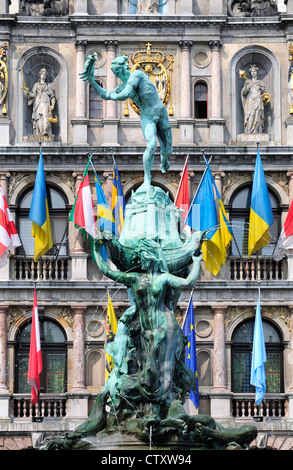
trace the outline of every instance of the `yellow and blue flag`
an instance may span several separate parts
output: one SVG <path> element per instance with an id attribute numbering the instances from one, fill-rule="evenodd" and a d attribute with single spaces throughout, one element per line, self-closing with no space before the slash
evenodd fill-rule
<path id="1" fill-rule="evenodd" d="M 191 390 L 189 397 L 194 404 L 197 409 L 199 406 L 199 402 L 198 379 L 197 365 L 196 352 L 196 344 L 194 324 L 193 303 L 191 297 L 189 304 L 186 315 L 182 330 L 183 330 L 183 334 L 187 337 L 188 342 L 186 346 L 185 355 L 185 364 L 194 372 L 196 381 L 196 391 Z"/>
<path id="2" fill-rule="evenodd" d="M 258 406 L 263 399 L 265 395 L 266 391 L 266 380 L 265 367 L 264 365 L 267 360 L 264 336 L 261 316 L 260 299 L 260 293 L 259 293 L 256 311 L 255 320 L 253 342 L 252 360 L 251 367 L 251 375 L 250 382 L 255 388 L 255 401 Z"/>
<path id="3" fill-rule="evenodd" d="M 35 244 L 34 261 L 37 261 L 39 258 L 53 247 L 51 228 L 50 221 L 45 178 L 42 153 L 40 149 L 40 154 L 38 167 L 33 194 L 29 217 L 32 222 L 32 237 L 35 238 Z"/>
<path id="4" fill-rule="evenodd" d="M 218 222 L 217 210 L 214 193 L 213 184 L 213 179 L 211 171 L 207 164 L 206 170 L 199 188 L 194 198 L 190 208 L 186 223 L 193 229 L 197 231 L 208 231 L 206 235 L 207 240 L 204 241 L 202 245 L 203 258 L 207 270 L 216 276 L 219 272 L 223 257 L 222 252 L 222 245 L 220 229 Z"/>
<path id="5" fill-rule="evenodd" d="M 227 257 L 227 251 L 230 245 L 232 240 L 233 234 L 232 228 L 230 223 L 228 220 L 225 208 L 218 190 L 213 177 L 214 187 L 217 195 L 219 207 L 218 209 L 219 213 L 219 226 L 221 242 L 222 264 L 225 264 Z"/>
<path id="6" fill-rule="evenodd" d="M 107 346 L 109 347 L 112 342 L 114 341 L 117 331 L 118 327 L 118 323 L 115 314 L 113 305 L 111 299 L 109 292 L 108 294 L 107 319 L 107 331 L 106 344 L 106 363 L 105 380 L 107 380 L 110 373 L 113 370 L 114 366 L 113 360 L 111 355 L 107 350 Z"/>
<path id="7" fill-rule="evenodd" d="M 112 214 L 114 219 L 115 229 L 113 232 L 118 239 L 120 236 L 123 228 L 124 222 L 125 205 L 126 205 L 118 170 L 114 156 L 113 157 L 113 172 L 112 195 Z"/>
<path id="8" fill-rule="evenodd" d="M 273 224 L 274 220 L 270 200 L 262 164 L 260 154 L 258 148 L 252 189 L 251 202 L 249 224 L 248 247 L 248 256 L 250 257 L 252 253 L 257 251 L 268 244 L 270 240 L 269 227 Z"/>

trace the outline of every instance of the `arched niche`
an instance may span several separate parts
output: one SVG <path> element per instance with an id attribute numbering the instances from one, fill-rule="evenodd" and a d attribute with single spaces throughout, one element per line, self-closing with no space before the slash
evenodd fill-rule
<path id="1" fill-rule="evenodd" d="M 230 67 L 231 99 L 230 125 L 231 131 L 231 138 L 232 142 L 237 142 L 237 135 L 244 134 L 244 114 L 241 99 L 241 91 L 244 85 L 244 78 L 239 77 L 239 71 L 244 70 L 248 79 L 250 77 L 249 68 L 254 63 L 258 68 L 258 79 L 263 81 L 267 92 L 271 95 L 271 99 L 269 103 L 265 105 L 265 125 L 264 134 L 269 134 L 269 140 L 279 144 L 281 143 L 281 108 L 280 65 L 278 60 L 272 52 L 264 47 L 255 45 L 251 45 L 244 48 L 237 52 L 232 59 Z"/>
<path id="2" fill-rule="evenodd" d="M 54 90 L 56 98 L 56 102 L 54 112 L 57 116 L 58 122 L 52 125 L 52 130 L 55 137 L 55 141 L 67 145 L 67 123 L 68 78 L 68 73 L 66 64 L 62 56 L 55 50 L 46 46 L 40 46 L 34 47 L 24 52 L 19 60 L 17 65 L 18 75 L 17 100 L 16 140 L 20 143 L 26 140 L 25 137 L 32 134 L 32 124 L 31 120 L 32 112 L 32 106 L 28 106 L 28 96 L 26 96 L 23 89 L 23 76 L 25 81 L 25 86 L 31 91 L 34 85 L 38 80 L 39 71 L 44 67 L 47 71 L 47 79 Z"/>

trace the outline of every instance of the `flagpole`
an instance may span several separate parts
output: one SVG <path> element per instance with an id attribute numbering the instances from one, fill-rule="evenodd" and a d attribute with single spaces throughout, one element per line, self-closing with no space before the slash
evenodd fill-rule
<path id="1" fill-rule="evenodd" d="M 191 203 L 188 211 L 186 216 L 184 220 L 184 223 L 185 225 L 188 218 L 190 211 L 192 208 L 193 203 L 197 195 L 203 180 L 207 170 L 207 167 L 206 167 L 199 183 L 194 196 Z M 210 163 L 213 157 L 212 155 L 208 163 Z"/>
<path id="2" fill-rule="evenodd" d="M 182 172 L 180 180 L 178 187 L 178 189 L 180 188 L 184 175 L 185 169 L 187 165 L 188 157 L 189 159 L 189 154 L 188 154 L 185 160 L 184 166 Z M 177 193 L 175 197 L 174 203 L 176 206 L 176 202 L 178 197 L 178 191 L 177 189 Z"/>
<path id="3" fill-rule="evenodd" d="M 189 306 L 192 299 L 193 294 L 194 290 L 194 288 L 193 288 L 190 295 L 186 310 L 183 320 L 182 325 L 182 329 L 186 320 L 186 318 L 188 311 Z"/>

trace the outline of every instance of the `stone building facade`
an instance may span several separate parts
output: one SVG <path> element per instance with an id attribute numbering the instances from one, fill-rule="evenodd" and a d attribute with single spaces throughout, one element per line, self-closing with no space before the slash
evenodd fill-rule
<path id="1" fill-rule="evenodd" d="M 3 0 L 0 6 L 0 181 L 15 219 L 23 245 L 10 254 L 7 265 L 0 269 L 0 447 L 21 447 L 24 438 L 30 437 L 32 443 L 45 434 L 71 430 L 84 421 L 104 383 L 107 294 L 109 290 L 118 319 L 128 306 L 127 290 L 104 278 L 91 258 L 90 249 L 68 218 L 90 153 L 107 198 L 111 198 L 113 153 L 117 162 L 126 202 L 143 180 L 142 156 L 145 144 L 137 110 L 132 102 L 102 102 L 79 77 L 88 54 L 97 53 L 95 79 L 107 90 L 118 85 L 110 69 L 111 62 L 116 56 L 129 55 L 131 66 L 149 56 L 169 115 L 173 136 L 173 150 L 170 169 L 166 175 L 161 174 L 158 153 L 153 168 L 153 183 L 168 191 L 171 198 L 175 198 L 185 159 L 188 154 L 189 188 L 191 197 L 195 192 L 205 168 L 202 150 L 211 161 L 210 165 L 238 243 L 232 242 L 226 263 L 215 278 L 203 267 L 193 295 L 201 408 L 189 412 L 210 414 L 219 422 L 231 426 L 254 422 L 259 430 L 259 442 L 264 446 L 274 433 L 288 448 L 293 422 L 293 345 L 293 265 L 290 251 L 279 263 L 273 260 L 273 251 L 293 198 L 293 130 L 291 84 L 291 43 L 293 39 L 293 0 L 275 2 L 263 1 L 241 2 L 218 0 L 165 0 L 158 3 L 132 0 L 64 0 L 47 2 L 40 0 Z M 248 259 L 246 247 L 248 207 L 258 143 L 274 213 L 270 246 Z M 35 264 L 28 215 L 41 146 L 43 156 L 53 230 L 54 249 Z M 269 390 L 260 409 L 254 405 L 254 394 L 249 385 L 247 363 L 251 353 L 251 336 L 259 285 L 261 289 L 263 318 L 269 362 L 268 373 Z M 32 408 L 26 382 L 29 331 L 32 314 L 34 281 L 36 285 L 43 342 L 44 368 L 40 409 Z M 250 78 L 252 64 L 256 66 L 258 77 L 269 96 L 259 111 L 261 126 L 257 132 L 248 130 L 249 106 L 245 108 L 242 90 Z M 51 126 L 45 131 L 35 126 L 33 90 L 44 68 L 49 86 L 43 106 L 50 110 Z M 183 291 L 179 301 L 178 322 L 182 322 L 191 292 Z M 94 176 L 90 171 L 93 198 L 96 204 Z M 35 418 L 41 413 L 45 418 L 39 423 Z"/>

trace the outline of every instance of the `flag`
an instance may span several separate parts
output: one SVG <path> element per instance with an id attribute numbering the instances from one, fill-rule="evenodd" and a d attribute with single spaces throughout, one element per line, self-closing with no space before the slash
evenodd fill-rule
<path id="1" fill-rule="evenodd" d="M 113 306 L 110 295 L 108 292 L 107 320 L 107 332 L 106 343 L 108 344 L 114 341 L 118 326 L 117 320 L 115 314 Z M 114 365 L 112 360 L 112 356 L 106 352 L 106 381 Z"/>
<path id="2" fill-rule="evenodd" d="M 111 233 L 115 233 L 115 222 L 113 217 L 112 212 L 105 195 L 94 167 L 91 160 L 91 164 L 94 172 L 95 178 L 95 184 L 97 200 L 97 219 L 98 229 L 107 231 Z M 106 261 L 108 257 L 106 251 L 105 247 L 104 245 L 101 252 L 102 257 Z"/>
<path id="3" fill-rule="evenodd" d="M 12 215 L 8 206 L 3 189 L 0 184 L 0 268 L 4 266 L 7 262 L 7 252 L 13 248 L 21 246 L 21 242 L 18 235 L 15 224 L 13 220 Z"/>
<path id="4" fill-rule="evenodd" d="M 34 289 L 34 298 L 32 318 L 31 336 L 30 345 L 29 359 L 28 378 L 28 383 L 32 386 L 31 400 L 32 404 L 36 404 L 40 391 L 40 375 L 42 371 L 42 358 L 41 351 L 40 334 L 38 313 L 37 300 L 36 289 Z"/>
<path id="5" fill-rule="evenodd" d="M 194 404 L 197 409 L 199 406 L 198 378 L 197 368 L 196 349 L 196 343 L 194 326 L 194 322 L 193 305 L 191 298 L 189 304 L 187 311 L 183 327 L 183 334 L 187 337 L 188 341 L 186 347 L 185 360 L 185 364 L 194 372 L 196 380 L 196 394 L 192 389 L 189 395 L 189 397 Z"/>
<path id="6" fill-rule="evenodd" d="M 91 159 L 90 155 L 83 177 L 82 181 L 79 187 L 77 195 L 75 199 L 73 207 L 69 216 L 69 221 L 73 222 L 76 228 L 78 228 L 83 233 L 84 237 L 89 236 L 90 245 L 91 245 L 93 260 L 94 258 L 94 252 L 93 248 L 94 240 L 96 236 L 96 222 L 94 212 L 94 206 L 92 197 L 90 184 L 88 172 L 88 167 Z"/>
<path id="7" fill-rule="evenodd" d="M 29 217 L 32 222 L 32 237 L 35 238 L 35 242 L 34 261 L 37 261 L 39 258 L 53 247 L 50 221 L 45 178 L 43 162 L 42 152 L 40 149 L 40 154 L 38 168 L 35 183 Z"/>
<path id="8" fill-rule="evenodd" d="M 255 320 L 253 342 L 252 360 L 251 367 L 251 375 L 250 382 L 255 388 L 255 401 L 258 406 L 263 399 L 265 395 L 266 389 L 266 379 L 264 363 L 267 361 L 264 338 L 262 322 L 261 318 L 260 299 L 260 294 L 259 294 L 256 311 Z"/>
<path id="9" fill-rule="evenodd" d="M 184 211 L 182 214 L 183 221 L 184 221 L 188 212 L 189 208 L 189 195 L 188 174 L 188 160 L 189 154 L 186 158 L 183 170 L 182 175 L 177 192 L 174 203 L 176 206 Z"/>
<path id="10" fill-rule="evenodd" d="M 248 247 L 248 256 L 250 257 L 253 252 L 257 251 L 268 244 L 270 239 L 269 228 L 273 223 L 274 220 L 267 186 L 261 160 L 260 154 L 258 148 L 257 155 L 254 176 L 253 181 L 250 212 L 249 224 Z"/>
<path id="11" fill-rule="evenodd" d="M 219 225 L 221 244 L 222 264 L 225 264 L 227 257 L 227 250 L 232 240 L 232 235 L 233 233 L 232 228 L 228 220 L 225 208 L 213 177 L 214 187 L 217 195 L 219 207 L 218 206 L 219 218 Z"/>
<path id="12" fill-rule="evenodd" d="M 285 222 L 280 234 L 279 239 L 274 251 L 273 258 L 275 261 L 279 261 L 285 256 L 287 251 L 293 248 L 293 203 L 291 203 L 288 214 L 286 218 Z"/>
<path id="13" fill-rule="evenodd" d="M 118 239 L 120 236 L 123 228 L 124 222 L 125 205 L 125 201 L 117 166 L 113 155 L 113 172 L 112 195 L 112 212 L 114 220 L 115 225 L 115 229 L 113 232 Z"/>
<path id="14" fill-rule="evenodd" d="M 203 258 L 207 270 L 216 276 L 219 272 L 223 257 L 222 252 L 222 245 L 220 229 L 218 221 L 217 211 L 213 186 L 213 178 L 208 164 L 201 183 L 191 205 L 187 219 L 187 224 L 196 231 L 208 231 L 206 235 L 207 240 L 204 241 L 202 245 Z"/>

